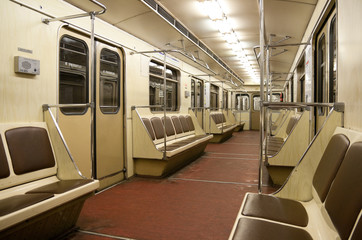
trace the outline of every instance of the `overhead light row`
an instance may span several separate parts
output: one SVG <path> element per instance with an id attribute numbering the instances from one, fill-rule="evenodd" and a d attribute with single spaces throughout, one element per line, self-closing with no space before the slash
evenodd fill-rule
<path id="1" fill-rule="evenodd" d="M 206 13 L 209 17 L 216 25 L 223 38 L 227 43 L 229 47 L 235 54 L 244 69 L 246 69 L 249 75 L 254 81 L 258 81 L 257 75 L 254 70 L 250 63 L 239 39 L 233 28 L 232 24 L 228 20 L 226 15 L 222 9 L 220 4 L 218 0 L 198 0 L 201 6 L 201 10 Z"/>

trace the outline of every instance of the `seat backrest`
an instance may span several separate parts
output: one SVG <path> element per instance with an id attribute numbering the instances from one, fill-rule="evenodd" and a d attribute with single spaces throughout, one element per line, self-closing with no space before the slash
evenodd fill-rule
<path id="1" fill-rule="evenodd" d="M 349 148 L 332 184 L 325 201 L 325 207 L 332 221 L 342 240 L 348 239 L 362 207 L 362 142 L 357 142 L 352 144 L 350 148 Z"/>
<path id="2" fill-rule="evenodd" d="M 190 129 L 187 122 L 186 118 L 184 116 L 180 115 L 179 118 L 180 121 L 182 126 L 183 132 L 189 132 L 190 130 Z"/>
<path id="3" fill-rule="evenodd" d="M 191 116 L 188 115 L 184 118 L 186 118 L 190 131 L 194 131 L 195 129 Z"/>
<path id="4" fill-rule="evenodd" d="M 162 119 L 163 124 L 165 124 L 166 134 L 167 136 L 171 136 L 175 135 L 174 125 L 173 127 L 173 125 L 170 117 L 166 116 L 166 120 L 163 116 Z"/>
<path id="5" fill-rule="evenodd" d="M 150 119 L 152 120 L 151 121 L 155 134 L 155 135 L 157 139 L 161 139 L 164 138 L 164 131 L 162 122 L 160 118 L 158 117 L 154 117 Z"/>
<path id="6" fill-rule="evenodd" d="M 349 146 L 349 139 L 343 134 L 337 134 L 332 136 L 325 150 L 317 168 L 313 178 L 313 185 L 321 201 L 324 202 L 331 185 L 342 162 L 345 156 L 345 154 Z"/>
<path id="7" fill-rule="evenodd" d="M 146 128 L 152 139 L 153 140 L 155 140 L 155 135 L 151 122 L 148 118 L 142 118 L 142 120 Z"/>
<path id="8" fill-rule="evenodd" d="M 8 163 L 7 158 L 6 156 L 4 147 L 1 135 L 0 136 L 0 179 L 8 177 L 10 174 L 9 166 Z"/>
<path id="9" fill-rule="evenodd" d="M 55 161 L 48 135 L 46 130 L 42 128 L 34 127 L 20 127 L 18 128 L 10 129 L 5 132 L 6 139 L 12 163 L 13 167 L 14 173 L 18 175 L 53 167 L 55 166 Z"/>
<path id="10" fill-rule="evenodd" d="M 299 117 L 297 116 L 292 116 L 289 120 L 286 130 L 286 134 L 289 135 L 298 121 Z"/>
<path id="11" fill-rule="evenodd" d="M 178 116 L 172 116 L 171 118 L 174 126 L 175 128 L 176 133 L 179 134 L 183 133 L 183 131 L 181 123 Z"/>

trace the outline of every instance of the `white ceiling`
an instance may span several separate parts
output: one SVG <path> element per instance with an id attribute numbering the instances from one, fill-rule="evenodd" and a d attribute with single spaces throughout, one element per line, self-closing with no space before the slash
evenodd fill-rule
<path id="1" fill-rule="evenodd" d="M 184 39 L 186 51 L 193 54 L 198 51 L 201 59 L 207 62 L 212 71 L 218 73 L 220 78 L 231 75 L 200 48 L 196 46 L 150 8 L 147 4 L 140 0 L 97 0 L 107 6 L 107 12 L 99 17 L 104 20 L 140 38 L 161 49 L 165 49 L 167 43 L 180 47 L 180 39 Z M 216 55 L 240 78 L 244 81 L 246 85 L 255 84 L 245 69 L 242 68 L 234 53 L 230 50 L 218 31 L 215 25 L 198 6 L 198 0 L 156 0 L 156 2 L 169 12 L 172 16 L 180 22 Z M 313 11 L 318 0 L 265 0 L 265 23 L 267 42 L 271 33 L 277 35 L 271 40 L 276 41 L 285 36 L 291 36 L 292 38 L 282 43 L 297 43 L 301 40 Z M 258 0 L 218 0 L 221 6 L 243 46 L 250 61 L 256 72 L 260 71 L 253 51 L 253 47 L 259 45 L 259 19 Z M 295 57 L 297 47 L 284 47 L 271 50 L 273 55 L 286 50 L 288 51 L 271 58 L 271 72 L 288 72 Z M 97 10 L 89 0 L 65 0 L 86 11 Z M 283 82 L 277 82 L 274 84 L 283 84 Z"/>

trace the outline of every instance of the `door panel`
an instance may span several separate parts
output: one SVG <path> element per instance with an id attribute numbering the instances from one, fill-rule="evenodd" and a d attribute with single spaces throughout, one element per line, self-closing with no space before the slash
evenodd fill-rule
<path id="1" fill-rule="evenodd" d="M 58 102 L 61 104 L 70 104 L 89 103 L 89 88 L 89 68 L 90 64 L 89 59 L 90 40 L 82 35 L 74 33 L 62 27 L 60 34 L 59 55 L 59 76 L 58 89 L 59 87 Z M 62 108 L 57 110 L 58 123 L 75 161 L 83 175 L 90 178 L 92 174 L 91 151 L 91 140 L 90 131 L 91 111 L 87 108 Z"/>
<path id="2" fill-rule="evenodd" d="M 337 68 L 336 55 L 336 24 L 335 9 L 334 11 L 325 23 L 325 24 L 319 32 L 316 39 L 316 71 L 315 94 L 315 101 L 321 103 L 331 103 L 336 101 L 337 95 L 337 85 L 336 72 Z M 317 132 L 320 128 L 325 120 L 328 114 L 329 110 L 328 108 L 317 108 L 315 112 L 315 131 Z"/>
<path id="3" fill-rule="evenodd" d="M 252 100 L 251 117 L 251 129 L 254 130 L 259 130 L 260 128 L 260 95 L 252 95 Z"/>
<path id="4" fill-rule="evenodd" d="M 124 124 L 123 117 L 123 55 L 122 50 L 96 41 L 96 75 L 94 91 L 95 92 L 94 131 L 95 163 L 92 167 L 91 154 L 91 109 L 87 108 L 61 108 L 58 112 L 58 122 L 72 154 L 81 172 L 88 178 L 92 177 L 92 170 L 95 178 L 100 180 L 100 188 L 104 188 L 117 182 L 124 178 L 124 145 L 123 138 L 124 134 L 123 129 Z M 59 104 L 86 103 L 90 103 L 90 93 L 92 88 L 90 85 L 90 38 L 63 28 L 60 35 L 59 64 Z"/>
<path id="5" fill-rule="evenodd" d="M 97 67 L 96 90 L 96 156 L 97 178 L 102 180 L 108 177 L 115 176 L 111 179 L 107 179 L 107 183 L 100 185 L 108 185 L 123 179 L 124 176 L 123 171 L 124 167 L 123 154 L 123 99 L 122 95 L 123 71 L 123 55 L 120 49 L 108 46 L 105 44 L 98 42 L 97 45 Z M 114 175 L 120 175 L 117 177 Z"/>

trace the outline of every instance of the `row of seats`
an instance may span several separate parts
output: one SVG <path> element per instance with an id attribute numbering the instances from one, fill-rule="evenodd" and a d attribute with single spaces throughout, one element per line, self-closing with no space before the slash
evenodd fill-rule
<path id="1" fill-rule="evenodd" d="M 267 151 L 268 156 L 270 156 L 274 155 L 279 152 L 279 151 L 283 145 L 286 139 L 286 138 L 274 136 L 271 136 L 267 138 L 268 152 Z M 289 118 L 285 132 L 285 136 L 289 136 L 296 125 L 301 116 L 297 115 L 294 115 Z"/>
<path id="2" fill-rule="evenodd" d="M 196 117 L 189 115 L 180 115 L 162 116 L 154 114 L 142 115 L 137 109 L 132 112 L 133 122 L 133 156 L 136 175 L 159 177 L 166 176 L 181 168 L 202 155 L 207 144 L 213 136 L 205 133 L 198 124 Z"/>
<path id="3" fill-rule="evenodd" d="M 18 236 L 23 232 L 21 236 L 26 237 L 27 231 L 31 231 L 31 227 L 25 224 L 23 229 L 20 223 L 36 216 L 43 215 L 48 216 L 51 211 L 72 202 L 72 206 L 70 211 L 75 211 L 73 202 L 82 197 L 91 194 L 97 189 L 99 185 L 98 181 L 79 177 L 78 179 L 66 179 L 60 180 L 57 176 L 57 169 L 59 166 L 54 155 L 45 124 L 41 123 L 40 126 L 33 126 L 9 127 L 5 125 L 0 125 L 0 239 L 17 239 L 12 235 L 15 231 Z M 47 226 L 47 222 L 40 222 L 41 226 L 37 229 L 44 229 L 44 232 L 37 233 L 40 238 L 52 238 L 68 230 L 63 227 L 72 228 L 78 217 L 75 213 L 64 216 L 58 223 L 55 220 L 52 224 L 60 226 Z M 85 199 L 83 199 L 78 208 L 81 208 Z M 11 230 L 13 226 L 21 229 Z M 60 211 L 67 211 L 66 206 Z M 32 223 L 37 223 L 33 219 Z"/>
<path id="4" fill-rule="evenodd" d="M 231 128 L 235 128 L 236 126 L 233 124 L 226 124 L 227 122 L 225 117 L 223 113 L 221 112 L 215 112 L 210 114 L 211 117 L 219 129 L 221 129 L 225 131 L 227 131 Z"/>
<path id="5" fill-rule="evenodd" d="M 205 139 L 208 137 L 205 135 L 194 135 L 195 127 L 191 118 L 189 115 L 184 116 L 180 115 L 178 116 L 166 116 L 166 118 L 162 117 L 142 118 L 142 120 L 152 140 L 159 140 L 164 138 L 166 132 L 166 137 L 169 141 L 166 146 L 166 151 L 172 151 L 185 146 L 191 143 L 201 139 Z M 165 147 L 163 142 L 156 144 L 157 149 L 161 151 L 165 151 Z"/>
<path id="6" fill-rule="evenodd" d="M 282 198 L 272 195 L 248 193 L 245 197 L 238 217 L 231 235 L 230 239 L 234 240 L 249 239 L 247 240 L 262 239 L 276 239 L 280 240 L 287 239 L 299 240 L 318 239 L 340 239 L 344 240 L 351 239 L 353 240 L 362 239 L 362 222 L 361 218 L 362 198 L 362 142 L 355 142 L 350 147 L 350 140 L 343 134 L 335 134 L 330 140 L 324 153 L 314 174 L 312 182 L 312 194 L 313 198 L 308 202 L 303 202 L 292 199 Z M 300 179 L 300 181 L 307 181 L 307 179 Z"/>

